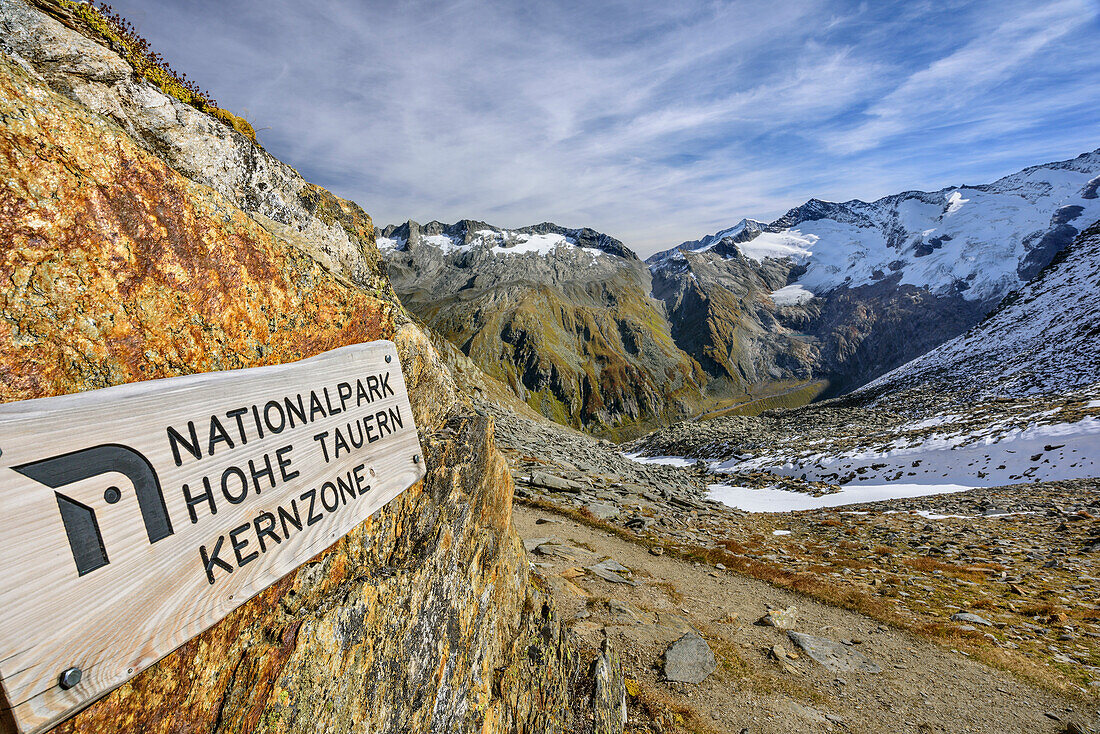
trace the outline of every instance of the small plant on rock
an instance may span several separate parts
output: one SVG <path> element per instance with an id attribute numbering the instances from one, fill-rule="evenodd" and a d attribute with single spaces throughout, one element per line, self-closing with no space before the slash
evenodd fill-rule
<path id="1" fill-rule="evenodd" d="M 136 74 L 155 85 L 165 93 L 223 122 L 257 144 L 255 130 L 248 121 L 218 106 L 212 95 L 201 88 L 184 74 L 176 72 L 162 56 L 151 49 L 147 40 L 138 34 L 130 22 L 117 13 L 107 3 L 100 3 L 98 7 L 91 3 L 72 0 L 37 0 L 38 5 L 68 25 L 76 26 L 91 37 L 104 42 L 132 66 Z"/>

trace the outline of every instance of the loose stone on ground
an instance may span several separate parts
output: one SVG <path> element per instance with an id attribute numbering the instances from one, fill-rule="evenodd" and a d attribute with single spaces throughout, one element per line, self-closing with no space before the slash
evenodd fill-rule
<path id="1" fill-rule="evenodd" d="M 717 667 L 713 653 L 705 640 L 695 632 L 688 632 L 669 646 L 664 655 L 663 662 L 663 672 L 666 679 L 670 681 L 694 684 L 702 683 Z"/>

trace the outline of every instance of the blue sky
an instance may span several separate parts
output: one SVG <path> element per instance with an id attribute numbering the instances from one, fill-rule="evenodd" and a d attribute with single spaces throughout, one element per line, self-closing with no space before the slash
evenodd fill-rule
<path id="1" fill-rule="evenodd" d="M 379 224 L 471 218 L 510 227 L 546 221 L 605 230 L 644 255 L 730 225 L 745 216 L 769 220 L 809 198 L 870 200 L 896 191 L 981 183 L 1030 165 L 1074 156 L 1100 146 L 1100 4 L 1094 0 L 959 2 L 821 2 L 810 0 L 731 2 L 536 0 L 529 2 L 369 2 L 362 0 L 116 0 L 112 3 L 170 62 L 256 126 L 266 147 L 309 179 L 359 203 Z"/>

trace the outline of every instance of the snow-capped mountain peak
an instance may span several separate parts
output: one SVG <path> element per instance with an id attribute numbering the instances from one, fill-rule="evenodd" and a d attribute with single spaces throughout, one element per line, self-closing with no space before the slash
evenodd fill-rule
<path id="1" fill-rule="evenodd" d="M 870 285 L 893 278 L 898 285 L 913 285 L 937 295 L 958 294 L 968 300 L 992 304 L 1036 275 L 1080 230 L 1080 222 L 1093 222 L 1100 214 L 1100 148 L 1070 160 L 1030 167 L 986 185 L 950 187 L 933 192 L 908 191 L 869 202 L 857 200 L 839 203 L 813 199 L 766 226 L 746 219 L 733 227 L 654 255 L 647 262 L 656 268 L 680 252 L 712 251 L 730 257 L 740 254 L 758 262 L 771 258 L 788 258 L 805 269 L 795 280 L 804 288 L 818 295 L 837 288 Z M 719 243 L 725 240 L 736 248 L 722 252 Z"/>
<path id="2" fill-rule="evenodd" d="M 689 241 L 653 255 L 645 261 L 654 264 L 679 257 L 685 252 L 705 252 L 716 250 L 725 256 L 731 255 L 736 247 L 737 243 L 748 241 L 759 235 L 767 224 L 751 219 L 742 219 L 733 226 L 694 241 Z"/>
<path id="3" fill-rule="evenodd" d="M 471 220 L 462 220 L 450 225 L 434 221 L 421 225 L 411 221 L 401 225 L 392 225 L 376 230 L 376 243 L 381 250 L 405 251 L 412 247 L 427 247 L 436 249 L 445 256 L 460 253 L 480 252 L 487 256 L 531 256 L 545 258 L 559 255 L 571 258 L 582 257 L 593 258 L 611 256 L 637 261 L 637 256 L 617 239 L 587 228 L 570 229 L 547 223 L 510 230 Z"/>

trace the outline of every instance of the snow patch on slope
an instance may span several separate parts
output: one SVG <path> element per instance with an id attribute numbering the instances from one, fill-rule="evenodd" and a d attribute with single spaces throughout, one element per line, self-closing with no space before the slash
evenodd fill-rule
<path id="1" fill-rule="evenodd" d="M 983 430 L 949 431 L 915 438 L 902 434 L 888 449 L 847 451 L 838 454 L 822 453 L 775 462 L 775 457 L 766 454 L 744 461 L 735 459 L 717 464 L 714 471 L 740 473 L 763 470 L 782 476 L 805 476 L 807 480 L 853 485 L 898 482 L 908 485 L 955 485 L 971 487 L 991 487 L 1031 481 L 1049 481 L 1100 476 L 1100 419 L 1090 416 L 1073 423 L 1034 424 L 1022 429 L 993 426 Z"/>
<path id="2" fill-rule="evenodd" d="M 461 239 L 443 234 L 436 235 L 426 235 L 422 237 L 422 241 L 441 250 L 445 253 L 458 252 L 464 252 L 469 250 L 471 246 L 463 244 Z"/>
<path id="3" fill-rule="evenodd" d="M 505 230 L 481 229 L 467 242 L 461 236 L 445 234 L 421 235 L 420 242 L 440 250 L 443 254 L 464 253 L 480 249 L 494 254 L 511 256 L 532 255 L 538 257 L 548 257 L 560 251 L 583 253 L 594 259 L 609 254 L 599 249 L 580 246 L 575 238 L 555 233 L 535 234 Z M 408 242 L 403 238 L 389 238 L 378 236 L 376 241 L 380 250 L 404 250 Z"/>
<path id="4" fill-rule="evenodd" d="M 835 431 L 813 441 L 796 433 L 745 453 L 726 442 L 712 442 L 708 448 L 713 458 L 703 460 L 712 474 L 729 477 L 710 486 L 712 499 L 752 512 L 782 512 L 953 492 L 967 489 L 1100 476 L 1100 384 L 1068 393 L 1053 403 L 1042 397 L 974 404 L 971 409 L 934 415 L 873 430 Z M 627 454 L 634 461 L 688 466 L 701 460 L 697 458 Z M 776 475 L 775 481 L 763 487 L 740 486 L 737 476 L 758 478 L 761 471 Z M 807 482 L 815 483 L 814 492 L 798 491 Z M 820 495 L 821 485 L 832 485 L 832 490 Z"/>
<path id="5" fill-rule="evenodd" d="M 958 211 L 962 206 L 970 201 L 970 199 L 965 199 L 959 191 L 952 191 L 947 198 L 948 204 L 944 215 L 949 215 Z"/>
<path id="6" fill-rule="evenodd" d="M 774 291 L 770 293 L 773 303 L 777 306 L 781 306 L 800 305 L 808 302 L 814 298 L 814 294 L 798 283 L 789 285 Z"/>
<path id="7" fill-rule="evenodd" d="M 860 391 L 899 390 L 930 382 L 939 388 L 984 397 L 1060 392 L 1100 382 L 1100 221 L 1076 239 L 1060 259 L 1037 278 L 1006 298 L 997 311 L 967 332 L 870 383 Z"/>
<path id="8" fill-rule="evenodd" d="M 578 247 L 575 239 L 556 234 L 517 234 L 514 239 L 514 243 L 507 244 L 503 241 L 499 244 L 495 244 L 491 248 L 494 253 L 509 255 L 534 254 L 540 256 L 547 256 L 556 252 L 558 248 L 572 248 L 588 254 L 594 258 L 606 254 L 600 250 L 593 248 Z"/>
<path id="9" fill-rule="evenodd" d="M 737 244 L 738 250 L 747 257 L 759 262 L 769 258 L 790 258 L 796 262 L 805 262 L 814 255 L 813 248 L 819 237 L 813 234 L 804 235 L 797 229 L 778 233 L 764 232 L 747 242 Z"/>
<path id="10" fill-rule="evenodd" d="M 403 250 L 407 241 L 403 238 L 390 238 L 378 236 L 376 240 L 377 247 L 381 250 Z"/>
<path id="11" fill-rule="evenodd" d="M 936 485 L 891 483 L 853 487 L 846 487 L 835 493 L 817 496 L 774 488 L 754 488 L 725 484 L 712 484 L 708 486 L 708 498 L 734 508 L 753 513 L 792 512 L 896 499 L 918 497 L 964 491 L 973 487 L 947 484 Z"/>

